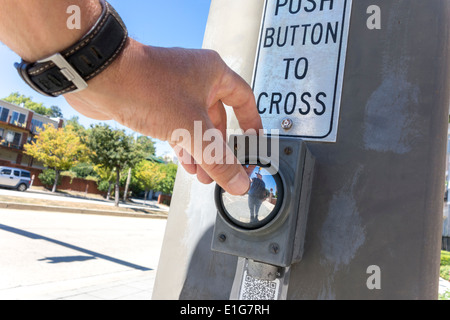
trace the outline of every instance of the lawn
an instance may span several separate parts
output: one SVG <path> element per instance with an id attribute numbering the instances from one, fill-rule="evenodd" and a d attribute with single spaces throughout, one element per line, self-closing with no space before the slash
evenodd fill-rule
<path id="1" fill-rule="evenodd" d="M 450 281 L 450 252 L 446 251 L 441 251 L 441 255 L 440 272 L 440 277 L 441 277 L 449 281 Z"/>
<path id="2" fill-rule="evenodd" d="M 440 277 L 447 280 L 448 281 L 450 281 L 450 252 L 446 251 L 441 251 L 440 273 Z M 442 300 L 450 300 L 450 292 L 445 292 L 447 293 L 441 294 L 439 295 L 439 299 Z"/>

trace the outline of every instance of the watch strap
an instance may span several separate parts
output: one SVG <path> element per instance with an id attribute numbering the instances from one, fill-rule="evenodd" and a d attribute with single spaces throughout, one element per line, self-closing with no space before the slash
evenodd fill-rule
<path id="1" fill-rule="evenodd" d="M 27 83 L 35 90 L 45 95 L 55 97 L 66 93 L 79 91 L 87 88 L 87 82 L 107 68 L 117 57 L 123 49 L 128 37 L 128 33 L 124 23 L 112 6 L 104 0 L 100 0 L 102 7 L 102 14 L 96 23 L 86 35 L 74 45 L 63 51 L 46 58 L 33 63 L 22 60 L 21 63 L 16 63 L 15 66 L 23 80 Z"/>

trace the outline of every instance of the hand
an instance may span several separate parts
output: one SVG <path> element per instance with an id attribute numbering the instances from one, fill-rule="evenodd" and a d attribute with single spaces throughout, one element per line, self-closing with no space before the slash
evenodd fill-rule
<path id="1" fill-rule="evenodd" d="M 208 50 L 190 50 L 178 48 L 161 48 L 146 46 L 130 39 L 121 57 L 102 73 L 90 81 L 88 89 L 80 92 L 65 95 L 66 101 L 81 113 L 89 117 L 100 120 L 114 120 L 139 133 L 165 141 L 169 141 L 177 152 L 180 159 L 186 158 L 179 155 L 180 150 L 187 152 L 194 149 L 194 141 L 172 141 L 172 133 L 179 128 L 186 129 L 194 138 L 194 121 L 202 121 L 202 135 L 207 129 L 218 128 L 226 140 L 226 115 L 223 103 L 233 107 L 241 128 L 245 131 L 249 129 L 262 130 L 262 123 L 256 108 L 255 98 L 248 84 L 228 67 L 216 52 Z M 197 174 L 199 182 L 210 183 L 214 180 L 231 194 L 243 194 L 249 190 L 249 179 L 243 167 L 238 164 L 226 164 L 225 158 L 222 163 L 207 164 L 203 160 L 203 152 L 208 145 L 204 142 L 202 148 L 196 152 L 190 152 L 190 161 L 181 162 L 188 173 Z M 232 152 L 223 139 L 223 149 Z"/>
<path id="2" fill-rule="evenodd" d="M 168 49 L 146 46 L 130 39 L 121 55 L 104 71 L 88 82 L 89 88 L 80 92 L 65 95 L 66 100 L 79 112 L 89 117 L 99 120 L 114 120 L 142 134 L 165 141 L 169 141 L 176 150 L 194 150 L 191 155 L 200 165 L 193 163 L 182 163 L 188 172 L 196 175 L 201 182 L 208 183 L 214 180 L 231 194 L 243 194 L 249 189 L 249 179 L 240 164 L 208 164 L 202 161 L 206 143 L 199 151 L 192 147 L 194 141 L 172 141 L 172 133 L 178 129 L 186 129 L 194 138 L 194 121 L 202 121 L 202 132 L 212 128 L 218 128 L 225 138 L 226 116 L 223 103 L 233 107 L 241 128 L 245 131 L 249 129 L 262 130 L 261 120 L 257 111 L 254 96 L 248 84 L 228 67 L 216 52 L 205 50 L 189 50 L 177 48 Z M 2 0 L 2 10 L 0 10 L 0 40 L 27 61 L 35 61 L 67 48 L 83 36 L 97 20 L 101 12 L 99 0 L 76 0 L 83 13 L 80 30 L 67 30 L 65 11 L 75 0 L 36 0 L 30 1 Z M 222 144 L 224 150 L 231 152 L 223 139 Z"/>

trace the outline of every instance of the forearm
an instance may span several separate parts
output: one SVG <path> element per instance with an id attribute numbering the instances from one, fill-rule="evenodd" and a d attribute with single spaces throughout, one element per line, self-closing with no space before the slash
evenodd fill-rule
<path id="1" fill-rule="evenodd" d="M 101 6 L 98 0 L 0 0 L 0 41 L 5 44 L 22 58 L 27 61 L 33 62 L 63 50 L 79 40 L 95 23 L 101 13 Z M 67 20 L 70 16 L 67 12 L 67 8 L 72 5 L 77 5 L 81 11 L 81 20 L 80 29 L 69 29 L 67 26 Z"/>
<path id="2" fill-rule="evenodd" d="M 248 190 L 249 184 L 248 177 L 241 165 L 228 165 L 225 161 L 215 164 L 203 163 L 203 153 L 192 147 L 195 141 L 172 141 L 172 135 L 179 129 L 187 130 L 192 138 L 196 135 L 194 126 L 197 121 L 202 122 L 201 130 L 219 129 L 224 138 L 227 118 L 224 104 L 232 106 L 243 130 L 254 129 L 262 129 L 261 119 L 257 111 L 255 99 L 250 86 L 227 66 L 217 53 L 207 50 L 190 50 L 178 48 L 158 48 L 145 45 L 129 38 L 123 49 L 111 65 L 88 81 L 88 87 L 82 91 L 63 94 L 67 101 L 82 114 L 98 120 L 115 120 L 133 130 L 158 139 L 170 141 L 174 145 L 190 152 L 190 154 L 200 165 L 190 163 L 185 166 L 190 173 L 196 173 L 200 181 L 208 183 L 213 179 L 232 194 L 243 194 Z M 101 14 L 101 5 L 99 0 L 0 0 L 0 40 L 28 62 L 33 62 L 62 51 L 73 45 L 89 31 Z M 81 29 L 68 29 L 67 24 L 68 15 L 67 8 L 72 5 L 79 6 L 81 13 Z M 224 149 L 228 148 L 226 140 L 218 141 Z"/>

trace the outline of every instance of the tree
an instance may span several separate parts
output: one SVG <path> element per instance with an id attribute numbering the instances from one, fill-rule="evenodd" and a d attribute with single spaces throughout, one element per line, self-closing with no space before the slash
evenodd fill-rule
<path id="1" fill-rule="evenodd" d="M 160 165 L 161 167 L 162 172 L 165 173 L 165 179 L 161 180 L 158 187 L 158 191 L 160 191 L 166 194 L 172 194 L 173 192 L 174 185 L 178 167 L 175 163 L 169 163 L 164 165 Z"/>
<path id="2" fill-rule="evenodd" d="M 124 130 L 114 130 L 106 124 L 101 125 L 91 125 L 86 136 L 83 140 L 88 148 L 90 149 L 89 158 L 96 165 L 100 165 L 107 169 L 111 170 L 115 169 L 116 173 L 115 196 L 115 206 L 119 206 L 119 198 L 120 174 L 122 169 L 127 166 L 132 167 L 144 157 L 138 145 L 134 143 L 133 137 L 126 135 Z"/>
<path id="3" fill-rule="evenodd" d="M 66 127 L 67 126 L 72 126 L 74 131 L 81 136 L 85 136 L 86 134 L 86 128 L 79 122 L 79 118 L 78 116 L 74 116 L 67 120 L 64 121 Z"/>
<path id="4" fill-rule="evenodd" d="M 134 174 L 136 178 L 139 182 L 138 182 L 142 189 L 145 190 L 144 205 L 147 198 L 148 193 L 150 190 L 159 191 L 161 181 L 166 178 L 166 173 L 162 169 L 161 165 L 156 163 L 145 160 L 143 160 L 135 167 Z"/>
<path id="5" fill-rule="evenodd" d="M 49 108 L 42 103 L 33 102 L 31 97 L 27 97 L 17 92 L 14 92 L 7 97 L 2 100 L 18 105 L 33 111 L 34 112 L 46 116 L 64 118 L 60 108 L 56 106 L 53 106 Z"/>
<path id="6" fill-rule="evenodd" d="M 93 167 L 95 171 L 100 178 L 100 180 L 98 184 L 101 191 L 107 191 L 107 195 L 105 199 L 110 200 L 111 188 L 115 180 L 115 174 L 114 169 L 105 167 L 106 166 L 101 165 L 97 165 Z M 107 189 L 103 190 L 102 186 L 106 183 L 108 185 Z"/>
<path id="7" fill-rule="evenodd" d="M 137 138 L 137 142 L 141 147 L 143 152 L 147 157 L 150 156 L 155 156 L 156 152 L 156 147 L 155 149 L 154 141 L 150 138 L 146 136 L 140 136 Z"/>
<path id="8" fill-rule="evenodd" d="M 79 162 L 84 160 L 86 155 L 86 146 L 81 141 L 71 126 L 57 129 L 51 125 L 45 125 L 43 130 L 41 130 L 36 138 L 36 141 L 25 145 L 24 148 L 26 154 L 40 161 L 48 168 L 55 170 L 55 181 L 53 187 L 52 192 L 56 192 L 57 184 L 61 171 L 65 171 L 69 170 Z"/>
<path id="9" fill-rule="evenodd" d="M 58 118 L 63 118 L 63 114 L 61 110 L 58 106 L 51 106 L 50 109 L 50 111 L 48 115 L 51 117 Z"/>

